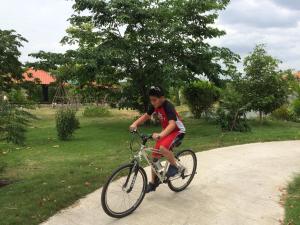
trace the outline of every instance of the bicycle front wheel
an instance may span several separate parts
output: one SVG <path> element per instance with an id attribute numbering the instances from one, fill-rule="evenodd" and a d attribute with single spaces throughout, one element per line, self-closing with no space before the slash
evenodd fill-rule
<path id="1" fill-rule="evenodd" d="M 147 184 L 147 177 L 145 172 L 143 168 L 139 167 L 138 165 L 134 166 L 134 164 L 130 163 L 119 168 L 111 175 L 107 182 L 104 186 L 102 190 L 101 200 L 102 206 L 106 214 L 112 217 L 117 218 L 121 218 L 126 216 L 132 213 L 141 203 L 145 195 L 146 188 Z"/>
<path id="2" fill-rule="evenodd" d="M 181 172 L 176 176 L 168 181 L 168 185 L 171 190 L 175 192 L 179 192 L 184 190 L 185 189 L 186 189 L 193 179 L 196 173 L 197 165 L 197 159 L 195 153 L 191 150 L 183 150 L 176 155 L 177 162 L 180 168 Z"/>

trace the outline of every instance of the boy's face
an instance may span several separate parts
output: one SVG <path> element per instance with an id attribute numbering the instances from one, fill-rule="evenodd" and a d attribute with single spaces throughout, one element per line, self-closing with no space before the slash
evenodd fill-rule
<path id="1" fill-rule="evenodd" d="M 159 108 L 163 103 L 165 99 L 162 95 L 162 97 L 150 96 L 150 101 L 154 108 Z"/>

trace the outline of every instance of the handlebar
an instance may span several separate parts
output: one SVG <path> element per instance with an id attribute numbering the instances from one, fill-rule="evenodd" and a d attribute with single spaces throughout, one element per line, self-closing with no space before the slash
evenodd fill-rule
<path id="1" fill-rule="evenodd" d="M 134 130 L 130 132 L 133 134 L 136 134 L 142 139 L 143 143 L 144 146 L 146 144 L 148 140 L 153 139 L 152 136 L 152 134 L 143 134 L 138 131 L 138 130 Z"/>

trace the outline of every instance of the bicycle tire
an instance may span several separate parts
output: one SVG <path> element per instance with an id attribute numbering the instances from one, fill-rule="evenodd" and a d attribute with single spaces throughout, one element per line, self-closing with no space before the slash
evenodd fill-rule
<path id="1" fill-rule="evenodd" d="M 192 150 L 188 149 L 187 150 L 183 150 L 177 153 L 175 157 L 178 159 L 176 160 L 180 160 L 180 156 L 184 156 L 182 155 L 187 154 L 191 155 L 193 164 L 193 168 L 191 174 L 189 176 L 187 181 L 183 186 L 179 187 L 175 187 L 172 182 L 174 180 L 170 179 L 168 182 L 168 186 L 172 191 L 176 192 L 180 192 L 186 189 L 192 181 L 196 173 L 197 165 L 197 159 L 196 155 Z M 181 178 L 183 179 L 185 179 L 186 178 Z M 176 178 L 179 179 L 181 179 L 180 178 Z"/>
<path id="2" fill-rule="evenodd" d="M 114 171 L 107 181 L 103 187 L 101 195 L 101 204 L 103 209 L 105 213 L 111 217 L 116 218 L 122 218 L 127 216 L 134 212 L 136 210 L 143 200 L 145 196 L 146 189 L 147 183 L 147 176 L 145 171 L 142 167 L 138 166 L 137 167 L 137 173 L 140 173 L 142 177 L 143 181 L 143 185 L 141 194 L 139 198 L 135 204 L 130 208 L 127 210 L 123 212 L 114 212 L 107 204 L 107 192 L 112 180 L 116 177 L 118 173 L 127 168 L 131 169 L 135 165 L 132 163 L 130 163 L 125 165 L 121 166 Z"/>

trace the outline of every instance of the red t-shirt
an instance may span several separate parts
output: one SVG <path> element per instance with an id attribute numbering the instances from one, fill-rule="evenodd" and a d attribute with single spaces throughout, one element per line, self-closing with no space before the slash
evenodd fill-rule
<path id="1" fill-rule="evenodd" d="M 174 106 L 168 101 L 166 99 L 162 106 L 158 108 L 154 108 L 153 106 L 150 106 L 147 112 L 148 115 L 157 114 L 157 115 L 160 120 L 161 125 L 164 130 L 168 125 L 169 123 L 169 120 L 174 120 L 176 123 L 176 130 L 174 131 L 180 131 L 181 133 L 185 133 L 186 130 L 179 115 L 176 111 Z"/>

